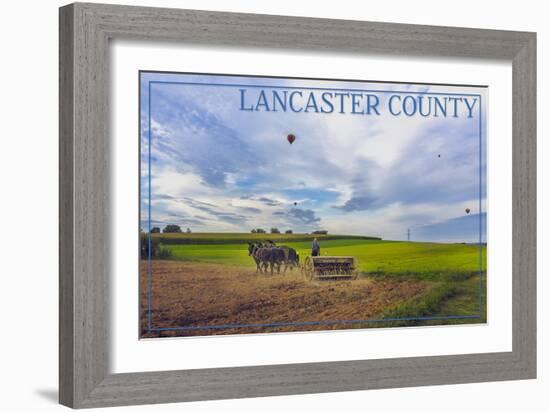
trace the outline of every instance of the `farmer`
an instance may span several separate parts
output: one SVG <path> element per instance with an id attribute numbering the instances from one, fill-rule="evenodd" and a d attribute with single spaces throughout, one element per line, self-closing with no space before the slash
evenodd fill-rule
<path id="1" fill-rule="evenodd" d="M 317 238 L 314 238 L 312 244 L 312 251 L 311 255 L 314 256 L 319 256 L 320 254 L 320 246 L 318 241 Z"/>

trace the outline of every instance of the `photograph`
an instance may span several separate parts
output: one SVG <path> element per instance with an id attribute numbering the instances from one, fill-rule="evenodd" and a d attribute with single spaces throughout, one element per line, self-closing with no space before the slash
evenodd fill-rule
<path id="1" fill-rule="evenodd" d="M 345 329 L 486 323 L 486 252 L 485 115 L 487 104 L 487 86 L 422 84 L 351 80 L 285 78 L 256 76 L 140 71 L 140 338 L 336 330 Z"/>
<path id="2" fill-rule="evenodd" d="M 3 317 L 20 328 L 2 328 L 3 410 L 41 412 L 72 410 L 171 412 L 332 412 L 351 408 L 388 412 L 547 411 L 550 386 L 550 356 L 544 356 L 550 340 L 550 307 L 544 298 L 550 291 L 545 274 L 550 272 L 550 219 L 543 216 L 550 207 L 550 164 L 543 155 L 550 152 L 550 116 L 546 116 L 539 95 L 550 96 L 550 26 L 544 3 L 531 0 L 511 4 L 467 0 L 450 6 L 439 1 L 337 2 L 185 0 L 72 2 L 66 1 L 3 2 L 3 135 L 4 216 Z M 23 227 L 32 220 L 34 232 Z"/>

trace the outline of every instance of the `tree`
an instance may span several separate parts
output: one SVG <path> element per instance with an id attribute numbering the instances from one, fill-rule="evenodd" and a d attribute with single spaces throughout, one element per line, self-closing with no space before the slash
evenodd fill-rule
<path id="1" fill-rule="evenodd" d="M 278 228 L 274 227 L 270 229 L 270 232 L 273 234 L 279 234 L 280 232 Z"/>
<path id="2" fill-rule="evenodd" d="M 252 233 L 254 234 L 258 232 L 257 231 L 256 229 L 252 229 L 251 232 Z"/>
<path id="3" fill-rule="evenodd" d="M 140 254 L 142 259 L 169 259 L 171 256 L 171 251 L 167 248 L 161 244 L 158 237 L 152 237 L 144 233 L 140 234 Z"/>
<path id="4" fill-rule="evenodd" d="M 171 224 L 172 225 L 168 225 L 163 229 L 163 233 L 182 233 L 181 228 L 179 225 L 175 225 Z"/>
<path id="5" fill-rule="evenodd" d="M 265 233 L 267 232 L 263 229 L 259 228 L 257 228 L 256 231 L 256 233 L 261 233 L 259 234 Z"/>
<path id="6" fill-rule="evenodd" d="M 285 234 L 291 234 L 294 232 L 291 230 L 287 230 L 286 229 Z"/>
<path id="7" fill-rule="evenodd" d="M 154 227 L 152 228 L 151 228 L 150 232 L 151 234 L 160 233 L 160 228 L 158 227 Z"/>
<path id="8" fill-rule="evenodd" d="M 191 229 L 189 228 L 187 228 L 186 231 L 187 235 L 188 234 L 192 233 Z"/>
<path id="9" fill-rule="evenodd" d="M 328 233 L 328 231 L 326 230 L 317 230 L 313 232 L 312 233 L 312 234 L 321 235 L 327 235 Z"/>

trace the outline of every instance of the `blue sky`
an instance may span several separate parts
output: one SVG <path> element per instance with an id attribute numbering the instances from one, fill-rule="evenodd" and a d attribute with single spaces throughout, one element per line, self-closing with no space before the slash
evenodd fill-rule
<path id="1" fill-rule="evenodd" d="M 406 91 L 430 93 L 476 93 L 485 98 L 486 89 L 480 88 L 242 77 L 151 73 L 141 73 L 141 148 L 142 228 L 148 229 L 148 177 L 149 121 L 151 126 L 151 225 L 162 227 L 173 222 L 196 232 L 247 232 L 256 227 L 307 232 L 323 228 L 332 233 L 374 235 L 389 239 L 405 239 L 410 227 L 412 240 L 475 242 L 479 240 L 479 214 L 484 218 L 486 188 L 482 185 L 482 210 L 479 210 L 479 110 L 475 110 L 473 118 L 394 117 L 384 113 L 379 116 L 356 116 L 344 114 L 249 112 L 239 110 L 240 102 L 239 88 L 239 84 L 293 87 Z M 297 137 L 292 146 L 285 139 L 290 132 Z M 148 90 L 149 81 L 162 81 L 151 85 L 150 108 Z M 482 129 L 482 153 L 485 153 L 485 134 Z M 481 169 L 484 175 L 486 156 L 482 156 Z M 200 85 L 176 84 L 166 82 L 202 83 Z M 386 94 L 378 93 L 383 105 Z M 485 242 L 485 224 L 482 235 Z"/>

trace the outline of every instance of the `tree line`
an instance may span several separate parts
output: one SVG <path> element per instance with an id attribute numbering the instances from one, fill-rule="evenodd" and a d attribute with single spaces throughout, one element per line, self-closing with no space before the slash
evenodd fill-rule
<path id="1" fill-rule="evenodd" d="M 263 234 L 268 232 L 264 229 L 260 228 L 256 228 L 251 230 L 251 233 L 256 233 Z M 279 228 L 274 227 L 270 229 L 270 233 L 274 234 L 278 234 L 282 232 L 278 229 Z M 289 229 L 284 232 L 286 234 L 292 234 L 293 232 L 293 231 Z"/>
<path id="2" fill-rule="evenodd" d="M 162 233 L 183 233 L 182 228 L 178 225 L 172 224 L 168 224 L 170 225 L 166 225 L 162 230 Z M 161 229 L 158 227 L 153 227 L 150 229 L 150 233 L 153 234 L 157 233 L 161 233 Z M 191 229 L 187 228 L 185 232 L 186 233 L 192 233 Z"/>
<path id="3" fill-rule="evenodd" d="M 267 231 L 261 228 L 256 228 L 251 230 L 251 233 L 258 233 L 263 234 L 267 233 Z M 312 232 L 312 234 L 324 235 L 328 235 L 328 230 L 317 230 Z M 279 228 L 274 227 L 270 229 L 270 233 L 273 234 L 278 234 L 282 232 L 278 229 Z M 294 232 L 293 231 L 289 229 L 284 232 L 286 234 L 291 234 Z"/>
<path id="4" fill-rule="evenodd" d="M 161 231 L 161 227 L 153 227 L 149 230 L 151 234 L 164 233 L 183 233 L 181 226 L 174 224 L 170 224 L 165 226 Z M 256 234 L 264 234 L 268 233 L 264 228 L 255 228 L 251 230 L 251 233 Z M 282 233 L 279 228 L 275 227 L 271 227 L 269 233 L 274 234 L 278 234 Z M 327 230 L 317 230 L 312 232 L 312 234 L 325 235 L 329 234 Z M 284 231 L 285 234 L 293 234 L 293 230 L 289 229 Z M 186 228 L 185 233 L 191 234 L 192 232 L 190 228 Z"/>

